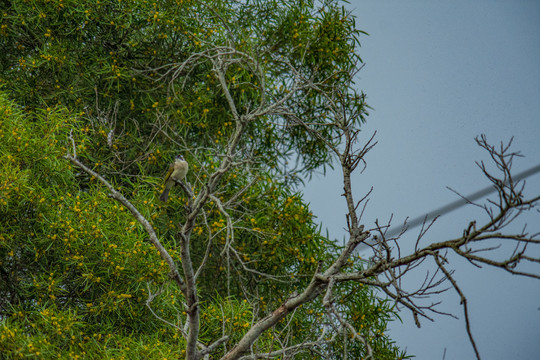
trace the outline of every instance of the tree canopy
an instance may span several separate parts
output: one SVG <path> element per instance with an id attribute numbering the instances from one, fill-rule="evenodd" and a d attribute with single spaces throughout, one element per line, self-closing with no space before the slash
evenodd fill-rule
<path id="1" fill-rule="evenodd" d="M 328 94 L 338 98 L 346 110 L 356 113 L 354 124 L 361 125 L 368 110 L 364 95 L 353 88 L 352 78 L 361 63 L 358 52 L 360 35 L 353 16 L 337 1 L 227 1 L 18 0 L 1 3 L 2 19 L 0 32 L 0 347 L 12 358 L 189 358 L 190 320 L 199 319 L 197 342 L 210 358 L 223 357 L 258 322 L 310 284 L 313 274 L 337 259 L 341 248 L 323 234 L 296 185 L 316 170 L 332 166 L 329 145 L 341 146 L 343 138 L 328 122 L 337 118 Z M 306 304 L 265 332 L 250 349 L 284 359 L 288 348 L 298 359 L 322 356 L 359 358 L 372 352 L 378 360 L 405 357 L 385 333 L 388 322 L 395 318 L 392 304 L 375 296 L 374 290 L 360 282 L 334 285 L 334 302 L 366 342 L 360 341 L 325 315 L 323 298 Z M 186 188 L 176 187 L 168 203 L 157 201 L 165 171 L 177 153 L 183 154 L 190 165 Z M 106 188 L 105 180 L 146 218 L 164 250 L 159 249 L 142 222 Z M 182 280 L 191 265 L 195 278 L 197 302 L 191 303 Z M 344 266 L 361 270 L 364 261 L 351 257 Z M 82 170 L 71 156 L 96 174 Z M 323 346 L 307 346 L 323 337 Z"/>

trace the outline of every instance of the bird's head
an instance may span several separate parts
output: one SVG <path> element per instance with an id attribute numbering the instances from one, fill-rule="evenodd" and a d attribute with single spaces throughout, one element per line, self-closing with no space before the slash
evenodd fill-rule
<path id="1" fill-rule="evenodd" d="M 183 156 L 179 154 L 179 155 L 176 156 L 175 160 L 178 161 L 183 161 L 185 160 Z"/>

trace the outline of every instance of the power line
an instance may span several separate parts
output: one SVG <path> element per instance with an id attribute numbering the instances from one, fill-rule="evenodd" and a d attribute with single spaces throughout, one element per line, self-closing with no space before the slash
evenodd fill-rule
<path id="1" fill-rule="evenodd" d="M 497 190 L 494 186 L 488 186 L 488 187 L 473 193 L 425 214 L 414 218 L 406 222 L 407 229 L 412 229 L 424 223 L 430 223 L 434 218 L 439 217 L 448 213 L 471 202 L 479 199 Z M 540 172 L 540 164 L 539 164 L 529 169 L 524 171 L 512 177 L 515 182 Z M 399 234 L 402 230 L 404 226 L 393 226 L 385 233 L 388 238 Z M 361 244 L 357 249 L 359 252 L 364 250 L 369 246 L 365 244 Z"/>

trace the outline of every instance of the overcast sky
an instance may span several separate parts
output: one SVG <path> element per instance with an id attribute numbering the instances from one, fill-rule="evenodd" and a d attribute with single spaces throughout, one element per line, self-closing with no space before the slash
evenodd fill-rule
<path id="1" fill-rule="evenodd" d="M 363 220 L 369 228 L 377 218 L 386 221 L 393 213 L 396 225 L 407 216 L 414 217 L 458 199 L 446 186 L 451 187 L 466 195 L 489 185 L 475 164 L 477 160 L 489 161 L 487 154 L 475 144 L 474 137 L 484 133 L 493 144 L 514 138 L 513 148 L 526 156 L 517 160 L 513 169 L 518 172 L 540 163 L 540 0 L 445 1 L 382 1 L 352 0 L 348 6 L 357 17 L 357 26 L 371 35 L 362 37 L 361 55 L 366 64 L 359 75 L 358 87 L 367 93 L 368 102 L 374 109 L 362 131 L 367 139 L 376 129 L 378 144 L 367 157 L 368 166 L 364 174 L 354 177 L 354 189 L 359 199 L 373 186 L 374 190 Z M 483 359 L 505 359 L 538 360 L 540 354 L 540 282 L 511 276 L 498 270 L 478 269 L 463 261 L 456 261 L 456 277 L 468 298 L 473 332 Z M 461 308 L 456 293 L 449 292 L 434 299 L 444 301 L 439 310 L 455 313 L 460 320 L 435 315 L 435 323 L 423 321 L 421 329 L 416 328 L 410 314 L 402 311 L 403 324 L 391 323 L 391 337 L 419 359 L 442 359 L 446 348 L 446 359 L 474 359 L 474 354 L 467 337 Z M 313 178 L 306 186 L 305 194 L 320 222 L 338 239 L 344 236 L 345 210 L 339 172 Z M 480 223 L 486 219 L 480 209 L 468 206 L 445 216 L 436 223 L 425 242 L 449 239 L 460 235 L 468 222 L 475 219 Z M 540 174 L 527 179 L 527 188 L 540 192 Z M 525 217 L 531 227 L 540 228 L 540 213 L 534 213 Z M 411 244 L 418 230 L 413 228 L 401 241 Z M 425 274 L 413 274 L 408 285 L 412 286 L 423 278 Z"/>

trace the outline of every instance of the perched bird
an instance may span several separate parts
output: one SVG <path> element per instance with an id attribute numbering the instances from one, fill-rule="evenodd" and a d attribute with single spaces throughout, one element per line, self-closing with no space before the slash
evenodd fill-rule
<path id="1" fill-rule="evenodd" d="M 178 155 L 175 159 L 174 163 L 170 165 L 170 166 L 166 174 L 164 179 L 165 183 L 165 187 L 160 197 L 160 201 L 166 202 L 171 188 L 174 186 L 176 181 L 183 180 L 187 174 L 188 170 L 188 164 L 185 160 L 182 155 Z"/>

